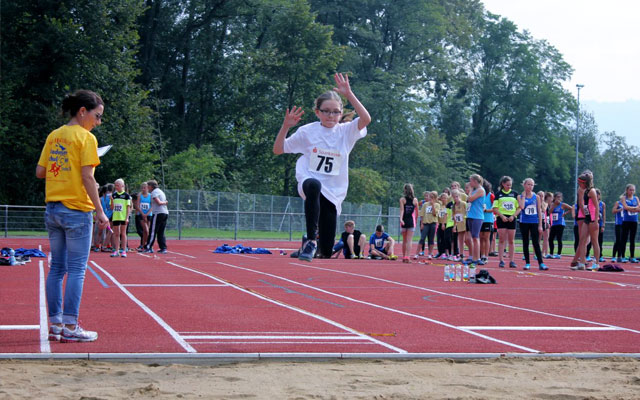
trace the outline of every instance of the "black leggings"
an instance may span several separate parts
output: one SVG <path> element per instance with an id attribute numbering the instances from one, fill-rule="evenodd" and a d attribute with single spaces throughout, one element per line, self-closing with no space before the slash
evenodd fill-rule
<path id="1" fill-rule="evenodd" d="M 627 241 L 627 237 L 629 237 L 630 258 L 635 258 L 635 241 L 638 223 L 634 221 L 623 221 L 622 225 L 621 238 L 621 244 L 618 250 L 621 257 L 625 258 L 625 253 Z"/>
<path id="2" fill-rule="evenodd" d="M 560 255 L 562 254 L 563 240 L 562 235 L 563 237 L 563 233 L 565 226 L 563 225 L 554 225 L 550 227 L 549 240 L 549 244 L 550 254 L 553 255 L 554 253 L 554 240 L 557 240 L 558 244 L 558 250 L 557 254 Z"/>
<path id="3" fill-rule="evenodd" d="M 578 225 L 574 225 L 573 229 L 574 233 L 574 252 L 577 252 L 578 247 L 579 243 L 579 227 Z"/>
<path id="4" fill-rule="evenodd" d="M 616 224 L 615 227 L 615 241 L 614 243 L 612 257 L 621 257 L 621 252 L 620 248 L 621 244 L 622 229 L 622 225 L 620 224 L 621 225 Z"/>
<path id="5" fill-rule="evenodd" d="M 337 211 L 335 205 L 327 199 L 321 193 L 322 184 L 317 179 L 309 178 L 303 182 L 302 188 L 306 198 L 304 202 L 305 213 L 307 232 L 307 238 L 310 240 L 318 239 L 318 248 L 319 254 L 325 257 L 331 256 L 336 234 Z"/>
<path id="6" fill-rule="evenodd" d="M 523 250 L 526 264 L 530 264 L 529 247 L 529 238 L 531 234 L 531 238 L 534 250 L 536 256 L 539 264 L 543 264 L 543 260 L 540 247 L 540 241 L 538 229 L 538 223 L 519 223 L 522 236 L 523 244 Z"/>

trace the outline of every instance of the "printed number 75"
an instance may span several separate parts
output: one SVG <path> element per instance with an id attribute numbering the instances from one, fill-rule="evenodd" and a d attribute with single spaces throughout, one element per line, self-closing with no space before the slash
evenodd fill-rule
<path id="1" fill-rule="evenodd" d="M 316 171 L 320 171 L 324 163 L 324 171 L 329 174 L 332 170 L 333 166 L 332 160 L 333 162 L 333 157 L 321 156 L 319 155 L 318 157 L 320 161 L 319 162 Z"/>

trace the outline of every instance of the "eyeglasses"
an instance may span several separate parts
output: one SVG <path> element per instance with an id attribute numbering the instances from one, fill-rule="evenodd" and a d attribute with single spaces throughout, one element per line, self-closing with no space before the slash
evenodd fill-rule
<path id="1" fill-rule="evenodd" d="M 322 110 L 317 110 L 319 111 L 323 114 L 325 115 L 332 116 L 338 116 L 342 114 L 342 111 L 323 110 Z"/>

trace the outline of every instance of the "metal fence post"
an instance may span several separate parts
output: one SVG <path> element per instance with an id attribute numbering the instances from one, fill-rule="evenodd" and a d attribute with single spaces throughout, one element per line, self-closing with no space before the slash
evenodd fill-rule
<path id="1" fill-rule="evenodd" d="M 9 237 L 8 236 L 8 205 L 5 205 L 5 238 Z"/>
<path id="2" fill-rule="evenodd" d="M 178 234 L 178 240 L 181 240 L 182 226 L 182 213 L 179 209 L 177 212 L 177 216 Z"/>
<path id="3" fill-rule="evenodd" d="M 234 240 L 237 240 L 238 227 L 239 221 L 239 212 L 237 209 L 235 212 L 235 216 L 234 233 Z"/>
<path id="4" fill-rule="evenodd" d="M 216 222 L 216 229 L 219 229 L 219 224 L 220 206 L 220 192 L 217 192 L 217 205 Z"/>
<path id="5" fill-rule="evenodd" d="M 292 241 L 292 214 L 290 211 L 289 216 L 289 241 Z"/>

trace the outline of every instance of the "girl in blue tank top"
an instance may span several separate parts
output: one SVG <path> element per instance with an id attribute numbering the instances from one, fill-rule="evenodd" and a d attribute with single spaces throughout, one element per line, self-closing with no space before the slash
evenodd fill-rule
<path id="1" fill-rule="evenodd" d="M 623 214 L 624 210 L 621 202 L 617 201 L 612 209 L 612 213 L 614 214 L 615 218 L 615 226 L 614 230 L 615 234 L 615 240 L 613 248 L 612 257 L 611 262 L 622 262 L 622 254 L 620 250 L 622 244 L 621 235 L 622 237 L 622 232 Z"/>
<path id="2" fill-rule="evenodd" d="M 629 183 L 626 187 L 625 194 L 621 197 L 620 201 L 624 210 L 623 217 L 621 237 L 621 245 L 619 248 L 623 263 L 630 261 L 634 264 L 638 262 L 635 257 L 635 240 L 638 222 L 638 212 L 640 210 L 638 198 L 635 195 L 635 185 Z M 630 260 L 628 260 L 624 257 L 625 253 L 627 240 L 629 240 Z"/>
<path id="3" fill-rule="evenodd" d="M 563 243 L 562 239 L 566 223 L 565 220 L 565 214 L 572 211 L 572 207 L 569 205 L 563 202 L 563 194 L 557 191 L 554 195 L 553 201 L 550 206 L 552 210 L 551 217 L 551 226 L 549 236 L 549 245 L 550 255 L 555 259 L 560 259 L 562 251 Z M 555 246 L 553 241 L 557 241 L 557 254 L 554 255 Z"/>
<path id="4" fill-rule="evenodd" d="M 523 249 L 525 260 L 525 270 L 530 269 L 529 246 L 529 240 L 530 236 L 533 243 L 534 251 L 538 261 L 540 270 L 546 270 L 548 269 L 544 263 L 540 247 L 540 235 L 543 231 L 542 226 L 542 219 L 540 213 L 541 210 L 539 197 L 532 191 L 535 184 L 534 179 L 528 178 L 523 181 L 524 192 L 518 196 L 518 203 L 522 211 L 520 215 L 520 227 L 523 243 Z"/>

